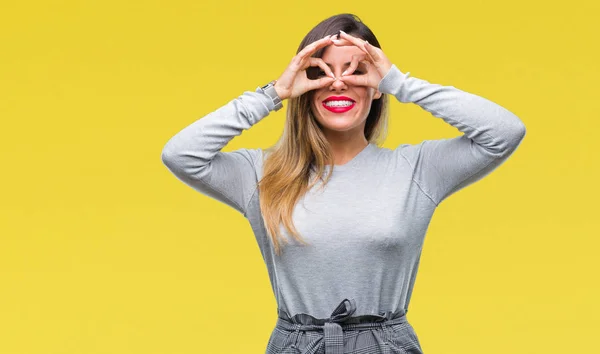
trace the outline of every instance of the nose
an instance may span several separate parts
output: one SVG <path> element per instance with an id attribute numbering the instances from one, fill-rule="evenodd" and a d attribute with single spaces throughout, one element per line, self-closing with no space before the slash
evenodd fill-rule
<path id="1" fill-rule="evenodd" d="M 337 76 L 336 75 L 336 79 L 330 86 L 330 91 L 339 91 L 347 89 L 347 84 Z"/>

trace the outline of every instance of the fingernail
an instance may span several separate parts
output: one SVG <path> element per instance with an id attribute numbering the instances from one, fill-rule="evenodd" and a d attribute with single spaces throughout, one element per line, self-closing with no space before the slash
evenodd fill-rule
<path id="1" fill-rule="evenodd" d="M 348 71 L 343 71 L 345 72 L 342 72 L 341 76 L 344 76 L 347 72 Z"/>
<path id="2" fill-rule="evenodd" d="M 346 34 L 344 31 L 340 30 L 341 33 Z"/>
<path id="3" fill-rule="evenodd" d="M 334 75 L 332 74 L 329 75 L 334 79 L 336 79 Z"/>

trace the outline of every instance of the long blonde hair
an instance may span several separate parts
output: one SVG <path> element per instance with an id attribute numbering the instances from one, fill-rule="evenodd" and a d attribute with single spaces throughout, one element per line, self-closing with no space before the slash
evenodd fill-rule
<path id="1" fill-rule="evenodd" d="M 258 184 L 261 211 L 266 230 L 273 243 L 277 256 L 281 252 L 280 240 L 288 241 L 281 235 L 279 227 L 281 223 L 294 238 L 304 244 L 308 244 L 300 236 L 292 221 L 292 213 L 298 200 L 317 183 L 318 179 L 309 180 L 313 170 L 321 180 L 326 163 L 331 167 L 323 183 L 323 187 L 330 179 L 334 162 L 330 146 L 322 131 L 310 105 L 315 91 L 309 91 L 302 95 L 288 99 L 286 118 L 283 134 L 273 146 L 265 150 L 263 165 L 263 176 Z M 369 28 L 355 15 L 346 13 L 333 16 L 321 22 L 306 35 L 300 44 L 297 53 L 309 44 L 329 34 L 335 34 L 340 30 L 367 41 L 374 46 L 381 48 L 376 38 Z M 389 97 L 383 93 L 379 99 L 373 100 L 364 129 L 365 138 L 371 143 L 378 145 L 384 141 L 387 134 Z M 307 72 L 308 79 L 316 78 L 314 67 L 308 67 Z M 323 47 L 312 55 L 321 59 L 323 52 Z"/>

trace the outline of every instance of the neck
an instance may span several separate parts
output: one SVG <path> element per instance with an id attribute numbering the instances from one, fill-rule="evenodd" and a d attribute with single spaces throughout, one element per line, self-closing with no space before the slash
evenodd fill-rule
<path id="1" fill-rule="evenodd" d="M 366 139 L 362 139 L 357 141 L 347 142 L 330 142 L 331 147 L 334 157 L 334 165 L 343 165 L 354 158 L 357 155 L 366 148 L 369 143 Z"/>

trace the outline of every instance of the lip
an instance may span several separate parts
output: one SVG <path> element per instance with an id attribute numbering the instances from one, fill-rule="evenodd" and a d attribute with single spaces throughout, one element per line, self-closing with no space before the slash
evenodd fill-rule
<path id="1" fill-rule="evenodd" d="M 356 101 L 346 96 L 331 96 L 327 98 L 322 102 L 326 102 L 332 100 L 346 100 L 354 102 Z"/>
<path id="2" fill-rule="evenodd" d="M 322 104 L 324 108 L 328 110 L 329 111 L 336 113 L 343 113 L 348 111 L 352 109 L 356 104 L 356 102 L 352 99 L 346 96 L 330 96 L 324 100 Z M 325 104 L 327 102 L 331 100 L 343 100 L 352 101 L 352 105 L 345 107 L 330 107 Z"/>
<path id="3" fill-rule="evenodd" d="M 356 104 L 354 101 L 350 106 L 344 107 L 330 107 L 325 104 L 326 101 L 325 100 L 322 104 L 324 108 L 332 112 L 337 113 L 342 113 L 351 110 Z"/>

